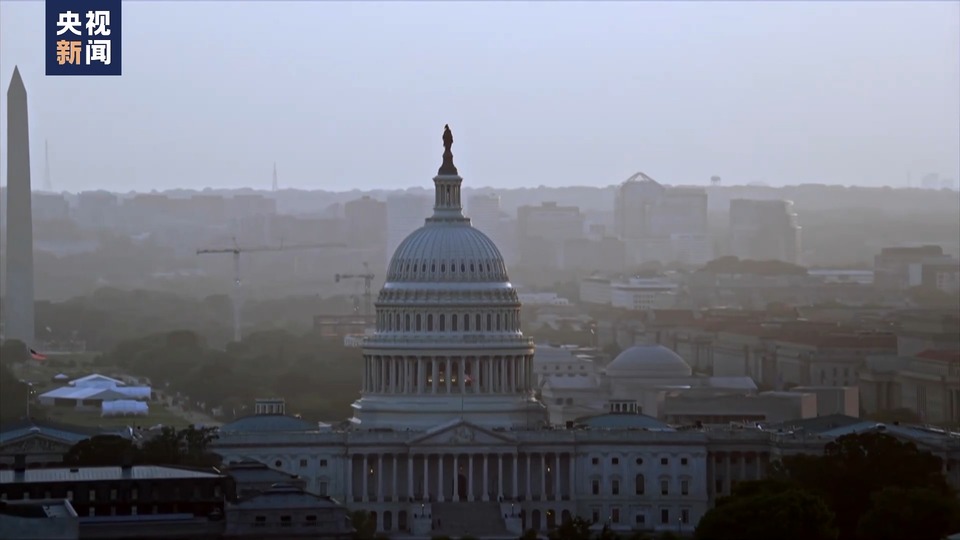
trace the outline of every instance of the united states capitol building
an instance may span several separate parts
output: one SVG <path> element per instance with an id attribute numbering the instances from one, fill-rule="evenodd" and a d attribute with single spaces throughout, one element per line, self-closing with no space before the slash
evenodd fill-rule
<path id="1" fill-rule="evenodd" d="M 434 214 L 398 246 L 389 265 L 386 282 L 376 301 L 376 332 L 363 341 L 364 378 L 349 427 L 336 429 L 285 415 L 282 400 L 258 402 L 256 414 L 223 426 L 214 448 L 228 461 L 255 460 L 305 479 L 308 491 L 334 497 L 353 510 L 367 510 L 376 520 L 377 530 L 394 536 L 471 535 L 479 537 L 507 537 L 531 528 L 545 531 L 576 515 L 617 530 L 659 530 L 689 533 L 718 497 L 728 494 L 737 481 L 762 478 L 770 462 L 788 453 L 820 452 L 828 440 L 851 430 L 884 428 L 877 425 L 821 425 L 818 430 L 706 429 L 678 430 L 632 409 L 611 404 L 610 411 L 573 426 L 550 427 L 545 406 L 535 397 L 534 343 L 521 333 L 519 300 L 497 246 L 463 215 L 461 203 L 461 178 L 452 160 L 452 134 L 445 130 L 443 163 L 435 177 Z M 903 434 L 953 462 L 954 477 L 959 450 L 930 435 L 897 427 Z M 662 356 L 653 355 L 649 362 L 662 362 Z"/>

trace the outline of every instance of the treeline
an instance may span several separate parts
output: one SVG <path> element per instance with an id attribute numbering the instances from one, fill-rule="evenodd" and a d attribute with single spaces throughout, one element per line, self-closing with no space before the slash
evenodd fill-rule
<path id="1" fill-rule="evenodd" d="M 223 350 L 211 347 L 199 333 L 188 331 L 158 333 L 120 343 L 108 353 L 96 359 L 94 364 L 116 367 L 129 374 L 148 377 L 155 388 L 171 393 L 178 392 L 188 397 L 191 404 L 202 402 L 207 412 L 216 407 L 222 408 L 226 420 L 250 414 L 255 398 L 280 397 L 286 399 L 288 412 L 317 420 L 342 420 L 349 416 L 351 403 L 358 397 L 362 374 L 362 356 L 358 349 L 344 347 L 341 339 L 326 338 L 312 332 L 300 335 L 281 330 L 253 333 L 238 343 L 232 342 Z"/>
<path id="2" fill-rule="evenodd" d="M 36 303 L 36 334 L 39 340 L 59 342 L 84 341 L 88 350 L 102 351 L 111 349 L 124 341 L 152 334 L 168 332 L 189 328 L 206 337 L 209 343 L 221 345 L 233 338 L 233 309 L 231 299 L 225 295 L 215 295 L 199 298 L 168 292 L 141 290 L 124 290 L 107 287 L 98 289 L 90 295 L 75 298 L 62 302 L 41 301 Z M 245 331 L 272 329 L 284 329 L 303 333 L 310 329 L 314 315 L 332 313 L 348 313 L 352 308 L 352 303 L 343 297 L 323 298 L 315 296 L 297 297 L 245 302 L 242 316 Z"/>
<path id="3" fill-rule="evenodd" d="M 824 454 L 787 456 L 775 466 L 770 479 L 737 484 L 731 496 L 718 499 L 716 506 L 701 519 L 696 531 L 697 540 L 890 540 L 939 540 L 960 529 L 960 502 L 944 477 L 942 459 L 883 432 L 843 436 L 828 444 Z"/>
<path id="4" fill-rule="evenodd" d="M 221 461 L 220 457 L 208 451 L 209 444 L 216 439 L 215 428 L 197 428 L 191 426 L 181 430 L 165 427 L 139 445 L 128 439 L 115 435 L 98 435 L 76 443 L 64 456 L 64 463 L 74 466 L 117 466 L 126 464 L 133 465 L 171 465 L 195 467 L 211 467 L 219 465 Z"/>

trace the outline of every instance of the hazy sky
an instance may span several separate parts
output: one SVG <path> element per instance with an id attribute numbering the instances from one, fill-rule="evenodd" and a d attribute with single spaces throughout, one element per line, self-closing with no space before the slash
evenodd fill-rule
<path id="1" fill-rule="evenodd" d="M 454 154 L 462 175 L 471 186 L 610 185 L 640 170 L 663 182 L 705 184 L 714 173 L 730 184 L 763 181 L 773 184 L 811 182 L 900 186 L 929 172 L 960 178 L 960 2 L 788 2 L 710 3 L 439 2 L 403 3 L 128 1 L 123 4 L 123 75 L 119 77 L 45 77 L 43 1 L 1 0 L 0 5 L 0 69 L 4 90 L 17 63 L 29 91 L 34 185 L 42 186 L 44 138 L 49 140 L 54 188 L 72 191 L 97 188 L 121 190 L 250 186 L 267 189 L 276 160 L 282 187 L 333 189 L 427 186 L 440 163 L 442 126 L 449 122 L 455 133 Z M 7 119 L 0 113 L 4 144 Z"/>

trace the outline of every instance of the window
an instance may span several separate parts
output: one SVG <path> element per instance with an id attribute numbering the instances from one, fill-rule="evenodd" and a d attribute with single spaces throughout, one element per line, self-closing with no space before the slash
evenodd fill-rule
<path id="1" fill-rule="evenodd" d="M 637 458 L 635 461 L 636 465 L 643 465 L 644 462 L 642 458 Z"/>
<path id="2" fill-rule="evenodd" d="M 320 467 L 327 467 L 327 460 L 325 459 L 321 459 L 320 462 Z"/>
<path id="3" fill-rule="evenodd" d="M 488 331 L 492 331 L 492 315 L 488 313 L 486 316 L 486 330 Z"/>
<path id="4" fill-rule="evenodd" d="M 591 464 L 594 465 L 598 465 L 599 463 L 599 459 L 595 457 L 591 459 Z"/>
<path id="5" fill-rule="evenodd" d="M 433 316 L 432 314 L 428 314 L 426 320 L 426 330 L 429 331 L 433 331 Z"/>
<path id="6" fill-rule="evenodd" d="M 613 523 L 618 524 L 620 523 L 620 508 L 618 507 L 613 507 L 611 510 L 611 519 Z"/>
<path id="7" fill-rule="evenodd" d="M 324 481 L 319 483 L 319 495 L 323 496 L 327 496 L 328 495 L 327 490 L 328 492 L 328 483 Z"/>
<path id="8" fill-rule="evenodd" d="M 299 462 L 299 466 L 302 467 L 307 467 L 307 464 L 308 460 L 306 459 L 300 459 Z"/>
<path id="9" fill-rule="evenodd" d="M 475 318 L 475 330 L 480 332 L 482 328 L 481 323 L 481 315 L 476 313 Z"/>
<path id="10" fill-rule="evenodd" d="M 665 508 L 661 508 L 661 514 L 660 516 L 662 525 L 663 524 L 669 524 L 669 510 Z"/>
<path id="11" fill-rule="evenodd" d="M 266 517 L 264 516 L 255 516 L 254 521 L 254 526 L 257 527 L 264 527 L 266 523 Z"/>
<path id="12" fill-rule="evenodd" d="M 718 477 L 715 481 L 715 493 L 719 493 L 718 494 L 723 492 L 723 479 Z"/>
<path id="13" fill-rule="evenodd" d="M 451 317 L 451 330 L 455 332 L 458 331 L 458 315 L 454 314 Z"/>
<path id="14" fill-rule="evenodd" d="M 110 500 L 116 500 L 117 498 L 117 490 L 115 489 L 111 489 L 110 492 Z"/>
<path id="15" fill-rule="evenodd" d="M 660 459 L 660 463 L 665 466 L 669 464 L 669 459 L 664 457 Z"/>
<path id="16" fill-rule="evenodd" d="M 282 467 L 282 461 L 280 460 L 276 460 L 275 462 L 275 466 L 278 467 Z"/>
<path id="17" fill-rule="evenodd" d="M 661 480 L 660 485 L 661 496 L 662 495 L 668 495 L 669 493 L 669 481 L 667 480 Z"/>
<path id="18" fill-rule="evenodd" d="M 645 477 L 641 474 L 637 474 L 635 480 L 635 495 L 645 495 Z"/>
<path id="19" fill-rule="evenodd" d="M 688 524 L 689 522 L 690 517 L 689 513 L 689 509 L 683 508 L 685 509 L 681 509 L 681 522 L 684 524 Z"/>
<path id="20" fill-rule="evenodd" d="M 689 494 L 689 480 L 681 480 L 681 495 L 685 496 Z"/>
<path id="21" fill-rule="evenodd" d="M 470 329 L 470 319 L 468 315 L 464 315 L 463 324 L 464 322 L 464 331 L 469 331 Z"/>
<path id="22" fill-rule="evenodd" d="M 410 316 L 411 315 L 407 314 L 405 316 L 405 331 L 410 331 Z"/>
<path id="23" fill-rule="evenodd" d="M 280 517 L 281 525 L 281 527 L 290 527 L 292 523 L 292 517 L 288 515 L 285 515 Z"/>
<path id="24" fill-rule="evenodd" d="M 317 522 L 317 516 L 315 515 L 307 515 L 305 519 L 306 519 L 306 526 L 316 526 Z"/>
<path id="25" fill-rule="evenodd" d="M 620 481 L 615 479 L 613 479 L 611 485 L 611 491 L 612 495 L 619 495 L 620 491 Z"/>
<path id="26" fill-rule="evenodd" d="M 681 458 L 681 465 L 684 466 L 688 465 L 688 458 Z"/>
<path id="27" fill-rule="evenodd" d="M 612 465 L 619 465 L 619 458 L 615 457 L 614 456 L 611 460 Z"/>
<path id="28" fill-rule="evenodd" d="M 88 500 L 91 501 L 95 501 L 96 499 L 96 490 L 92 489 L 90 491 L 89 489 Z"/>
<path id="29" fill-rule="evenodd" d="M 73 501 L 73 490 L 68 490 L 67 493 L 66 499 L 69 501 Z"/>
<path id="30" fill-rule="evenodd" d="M 645 514 L 643 513 L 637 513 L 635 516 L 635 522 L 637 526 L 641 526 L 645 525 L 646 520 L 645 519 Z"/>
<path id="31" fill-rule="evenodd" d="M 600 489 L 600 484 L 599 480 L 594 479 L 591 484 L 592 488 L 592 494 L 595 495 L 599 495 Z"/>
<path id="32" fill-rule="evenodd" d="M 597 509 L 593 509 L 592 512 L 592 522 L 594 523 L 598 523 L 599 521 L 599 510 Z"/>
<path id="33" fill-rule="evenodd" d="M 420 331 L 422 330 L 422 318 L 421 314 L 416 314 L 416 323 L 415 330 L 419 332 Z"/>

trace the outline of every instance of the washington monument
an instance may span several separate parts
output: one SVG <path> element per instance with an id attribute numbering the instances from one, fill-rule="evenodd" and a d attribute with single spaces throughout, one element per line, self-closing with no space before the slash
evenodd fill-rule
<path id="1" fill-rule="evenodd" d="M 28 347 L 35 347 L 33 242 L 27 94 L 19 70 L 15 67 L 7 94 L 7 219 L 5 316 L 5 338 L 22 340 Z"/>

